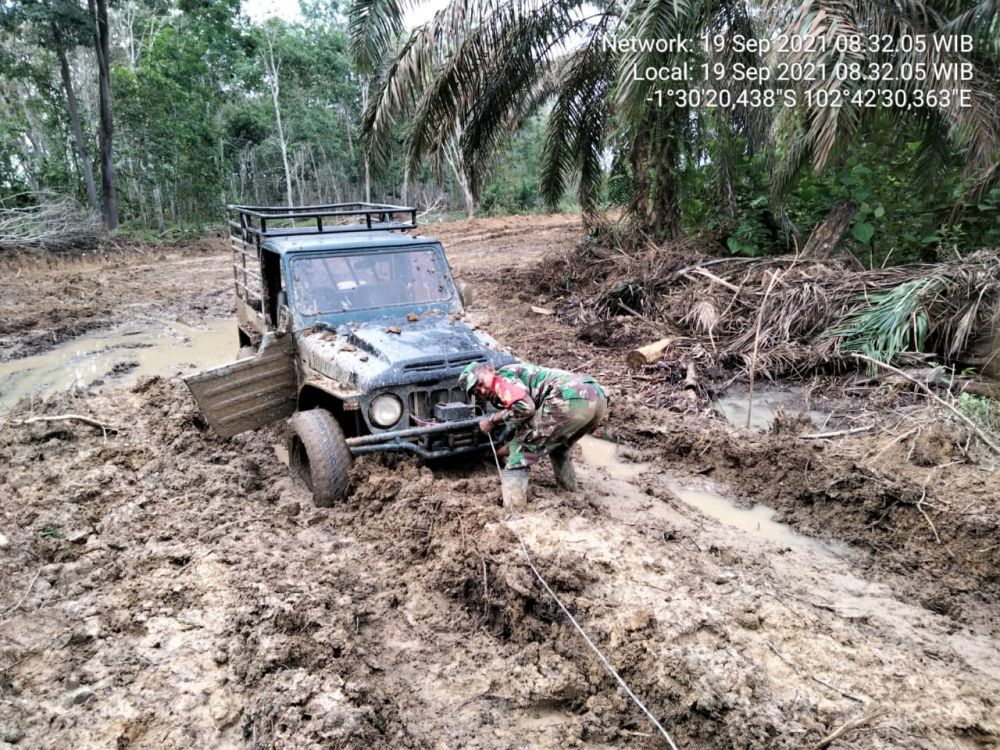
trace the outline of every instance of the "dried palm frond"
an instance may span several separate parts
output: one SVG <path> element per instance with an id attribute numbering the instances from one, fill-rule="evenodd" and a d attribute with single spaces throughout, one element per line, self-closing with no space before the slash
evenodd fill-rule
<path id="1" fill-rule="evenodd" d="M 696 302 L 682 320 L 691 324 L 696 331 L 704 334 L 711 335 L 712 331 L 719 319 L 719 313 L 714 304 L 709 300 L 702 299 Z"/>
<path id="2" fill-rule="evenodd" d="M 686 356 L 694 358 L 693 347 L 699 346 L 698 360 L 711 359 L 716 366 L 747 367 L 757 344 L 756 371 L 766 378 L 824 368 L 855 368 L 854 351 L 885 361 L 907 361 L 930 355 L 943 362 L 957 361 L 1000 314 L 1000 249 L 981 251 L 962 260 L 860 271 L 839 259 L 819 261 L 783 256 L 755 261 L 743 259 L 709 259 L 716 250 L 702 239 L 694 238 L 666 246 L 648 246 L 636 253 L 585 246 L 574 255 L 543 265 L 547 293 L 570 297 L 564 308 L 574 310 L 574 323 L 590 323 L 620 315 L 641 315 L 666 329 L 677 329 Z M 756 323 L 766 296 L 767 300 L 758 332 Z M 551 283 L 559 277 L 561 287 Z"/>

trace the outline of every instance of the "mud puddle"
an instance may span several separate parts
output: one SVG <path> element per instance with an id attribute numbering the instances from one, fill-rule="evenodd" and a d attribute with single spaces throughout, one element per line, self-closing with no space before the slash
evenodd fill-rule
<path id="1" fill-rule="evenodd" d="M 749 508 L 740 507 L 731 499 L 708 487 L 698 487 L 684 484 L 672 477 L 658 477 L 668 488 L 685 503 L 699 510 L 709 517 L 754 536 L 788 547 L 811 550 L 821 555 L 846 556 L 850 551 L 847 547 L 830 542 L 825 542 L 797 533 L 789 525 L 773 520 L 776 510 L 763 504 L 756 504 Z"/>
<path id="2" fill-rule="evenodd" d="M 699 486 L 684 482 L 669 474 L 653 470 L 648 463 L 628 463 L 621 458 L 619 446 L 609 441 L 587 436 L 580 441 L 583 462 L 588 465 L 602 468 L 614 479 L 629 480 L 649 472 L 685 504 L 726 525 L 737 529 L 757 538 L 766 540 L 787 547 L 810 550 L 823 556 L 846 556 L 851 551 L 846 547 L 834 543 L 821 541 L 798 533 L 788 525 L 774 520 L 775 509 L 762 504 L 756 504 L 749 508 L 740 507 L 732 498 L 726 496 L 707 484 Z"/>
<path id="3" fill-rule="evenodd" d="M 749 426 L 752 430 L 765 431 L 770 428 L 778 413 L 806 416 L 815 427 L 821 427 L 830 416 L 825 412 L 806 408 L 808 404 L 802 387 L 790 387 L 782 389 L 761 390 L 754 393 L 751 407 L 748 392 L 728 392 L 714 400 L 715 407 L 733 427 L 742 428 L 747 427 L 748 412 L 750 417 Z"/>
<path id="4" fill-rule="evenodd" d="M 107 377 L 116 377 L 127 383 L 147 375 L 169 376 L 183 364 L 205 369 L 235 360 L 236 340 L 235 322 L 227 319 L 212 321 L 204 328 L 194 328 L 176 321 L 166 321 L 157 329 L 125 326 L 81 336 L 46 352 L 0 364 L 0 414 L 5 413 L 22 398 L 33 395 L 41 396 L 77 387 L 85 387 Z"/>

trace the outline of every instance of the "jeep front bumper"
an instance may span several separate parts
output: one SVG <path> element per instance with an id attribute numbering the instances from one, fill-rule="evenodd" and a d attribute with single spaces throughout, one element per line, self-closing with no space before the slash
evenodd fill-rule
<path id="1" fill-rule="evenodd" d="M 451 421 L 447 421 L 405 429 L 371 434 L 347 439 L 347 444 L 353 455 L 390 451 L 404 451 L 413 453 L 425 459 L 432 459 L 479 451 L 487 447 L 489 443 L 485 438 L 479 439 L 478 426 L 481 416 Z M 432 447 L 429 439 L 424 439 L 433 436 L 447 437 L 450 433 L 464 437 L 460 444 Z"/>

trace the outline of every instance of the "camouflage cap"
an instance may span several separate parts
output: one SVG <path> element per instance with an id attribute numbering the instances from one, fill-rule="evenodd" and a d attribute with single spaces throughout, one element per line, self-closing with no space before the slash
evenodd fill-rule
<path id="1" fill-rule="evenodd" d="M 458 379 L 459 385 L 466 393 L 470 392 L 478 381 L 480 371 L 486 364 L 479 362 L 473 362 L 466 366 L 463 370 Z"/>

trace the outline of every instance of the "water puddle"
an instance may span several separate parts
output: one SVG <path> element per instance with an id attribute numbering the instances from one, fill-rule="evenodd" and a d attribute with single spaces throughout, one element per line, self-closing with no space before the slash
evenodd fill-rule
<path id="1" fill-rule="evenodd" d="M 823 555 L 843 556 L 850 552 L 847 548 L 835 543 L 825 542 L 800 534 L 787 525 L 773 520 L 776 510 L 765 505 L 756 504 L 749 508 L 739 507 L 733 500 L 706 487 L 695 487 L 681 483 L 673 478 L 660 476 L 660 480 L 678 497 L 684 502 L 723 524 L 739 529 L 753 536 L 793 548 L 808 549 Z"/>
<path id="2" fill-rule="evenodd" d="M 814 427 L 818 428 L 823 425 L 829 415 L 825 412 L 813 409 L 805 409 L 803 391 L 802 387 L 791 387 L 783 389 L 763 390 L 755 391 L 752 403 L 752 408 L 748 408 L 748 392 L 729 392 L 715 399 L 714 404 L 732 426 L 742 428 L 747 426 L 747 415 L 750 411 L 750 429 L 765 431 L 769 429 L 779 411 L 792 415 L 803 414 L 809 418 Z"/>
<path id="3" fill-rule="evenodd" d="M 117 378 L 127 383 L 146 375 L 171 376 L 181 367 L 188 365 L 201 369 L 222 365 L 234 360 L 237 352 L 237 333 L 235 320 L 212 321 L 206 328 L 194 328 L 175 321 L 147 326 L 126 326 L 81 336 L 43 353 L 0 364 L 0 414 L 6 412 L 23 397 L 31 395 L 41 396 L 75 387 L 84 387 L 98 380 Z"/>
<path id="4" fill-rule="evenodd" d="M 772 519 L 777 511 L 765 505 L 757 504 L 749 508 L 740 507 L 734 501 L 707 485 L 697 487 L 655 470 L 647 463 L 624 463 L 619 453 L 619 446 L 609 441 L 587 436 L 579 441 L 582 451 L 583 462 L 588 465 L 601 468 L 614 479 L 629 480 L 644 474 L 663 483 L 684 503 L 727 526 L 738 529 L 754 537 L 797 549 L 807 549 L 825 556 L 842 556 L 848 554 L 848 548 L 834 543 L 824 542 L 798 533 L 789 526 Z"/>
<path id="5" fill-rule="evenodd" d="M 648 465 L 643 463 L 628 463 L 622 460 L 617 443 L 587 435 L 579 440 L 578 444 L 582 451 L 582 459 L 585 464 L 604 468 L 611 476 L 620 479 L 630 479 L 638 476 L 649 469 Z"/>

